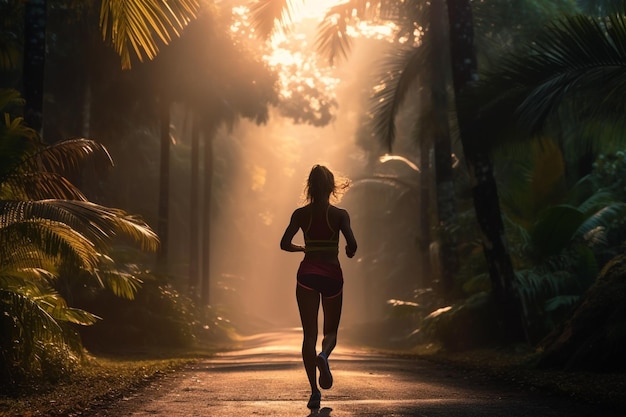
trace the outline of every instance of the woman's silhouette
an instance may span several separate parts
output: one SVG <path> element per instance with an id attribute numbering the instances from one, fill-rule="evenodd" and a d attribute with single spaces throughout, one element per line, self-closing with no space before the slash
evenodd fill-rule
<path id="1" fill-rule="evenodd" d="M 347 181 L 337 185 L 332 172 L 324 166 L 316 165 L 311 169 L 305 189 L 306 205 L 295 210 L 281 240 L 281 249 L 290 252 L 304 252 L 304 256 L 297 273 L 296 295 L 303 329 L 302 357 L 311 389 L 311 395 L 307 407 L 313 410 L 320 407 L 321 394 L 316 381 L 316 368 L 320 369 L 319 386 L 324 389 L 329 389 L 334 381 L 327 361 L 336 344 L 342 306 L 343 276 L 338 257 L 340 231 L 346 240 L 345 253 L 350 258 L 354 257 L 357 247 L 357 243 L 350 225 L 350 218 L 348 212 L 331 204 L 330 197 L 336 197 L 349 186 Z M 324 317 L 322 351 L 316 356 L 316 348 L 318 333 L 318 314 L 321 299 Z M 292 240 L 300 228 L 303 231 L 305 246 L 292 244 Z"/>

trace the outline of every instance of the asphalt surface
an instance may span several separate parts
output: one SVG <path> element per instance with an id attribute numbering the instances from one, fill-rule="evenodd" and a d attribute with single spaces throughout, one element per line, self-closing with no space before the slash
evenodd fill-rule
<path id="1" fill-rule="evenodd" d="M 409 416 L 432 417 L 458 417 L 462 416 L 501 417 L 535 416 L 540 417 L 570 416 L 609 417 L 626 415 L 621 413 L 571 399 L 523 389 L 422 360 L 406 359 L 370 353 L 362 349 L 338 346 L 329 360 L 335 381 L 331 389 L 322 391 L 321 408 L 312 412 L 305 407 L 310 393 L 300 356 L 300 334 L 296 329 L 279 333 L 257 335 L 246 340 L 246 349 L 221 354 L 214 358 L 203 360 L 185 369 L 153 382 L 150 386 L 96 412 L 92 417 L 117 416 L 149 417 L 194 416 L 236 417 L 255 416 L 293 417 L 316 416 L 349 417 L 402 417 Z"/>

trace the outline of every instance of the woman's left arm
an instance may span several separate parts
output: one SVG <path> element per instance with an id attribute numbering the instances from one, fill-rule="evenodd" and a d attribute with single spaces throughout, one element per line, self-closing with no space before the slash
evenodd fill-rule
<path id="1" fill-rule="evenodd" d="M 299 223 L 297 220 L 297 212 L 294 212 L 291 217 L 290 222 L 285 231 L 281 239 L 280 244 L 280 248 L 285 251 L 290 252 L 304 252 L 305 248 L 300 245 L 296 245 L 292 243 L 292 240 L 300 228 Z"/>

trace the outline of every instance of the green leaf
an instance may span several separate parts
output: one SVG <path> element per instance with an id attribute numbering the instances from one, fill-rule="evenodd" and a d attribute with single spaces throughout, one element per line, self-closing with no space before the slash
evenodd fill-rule
<path id="1" fill-rule="evenodd" d="M 532 229 L 530 235 L 535 249 L 541 256 L 550 256 L 558 253 L 567 246 L 574 236 L 579 227 L 585 221 L 586 217 L 582 212 L 575 207 L 568 205 L 561 205 L 547 208 Z"/>
<path id="2" fill-rule="evenodd" d="M 175 36 L 179 36 L 190 20 L 196 18 L 200 8 L 200 2 L 196 0 L 177 0 L 173 1 L 153 0 L 136 0 L 132 1 L 120 0 L 103 0 L 101 4 L 100 23 L 103 39 L 108 40 L 112 43 L 114 50 L 121 56 L 123 69 L 131 69 L 131 49 L 140 61 L 143 61 L 144 55 L 149 59 L 153 59 L 159 51 L 158 40 L 166 44 Z"/>

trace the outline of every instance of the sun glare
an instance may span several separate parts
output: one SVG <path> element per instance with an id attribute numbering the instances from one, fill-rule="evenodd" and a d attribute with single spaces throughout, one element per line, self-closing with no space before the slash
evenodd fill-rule
<path id="1" fill-rule="evenodd" d="M 289 27 L 283 28 L 277 27 L 265 46 L 261 47 L 264 61 L 278 73 L 280 88 L 280 95 L 284 98 L 293 98 L 298 95 L 308 100 L 314 111 L 316 106 L 314 94 L 306 92 L 322 91 L 326 99 L 333 99 L 339 79 L 334 76 L 331 68 L 319 62 L 320 58 L 316 53 L 314 45 L 314 29 L 322 20 L 332 7 L 346 3 L 346 0 L 306 0 L 304 1 L 292 1 L 290 10 L 291 14 Z M 357 38 L 384 39 L 391 40 L 396 29 L 395 24 L 389 21 L 357 21 L 347 28 L 347 32 L 350 37 Z M 250 18 L 248 6 L 240 6 L 232 9 L 235 19 L 231 27 L 232 32 L 255 40 Z"/>
<path id="2" fill-rule="evenodd" d="M 348 2 L 345 0 L 308 0 L 303 2 L 295 2 L 293 9 L 292 21 L 297 22 L 310 18 L 322 18 L 326 13 L 328 9 L 336 5 L 342 4 Z"/>

